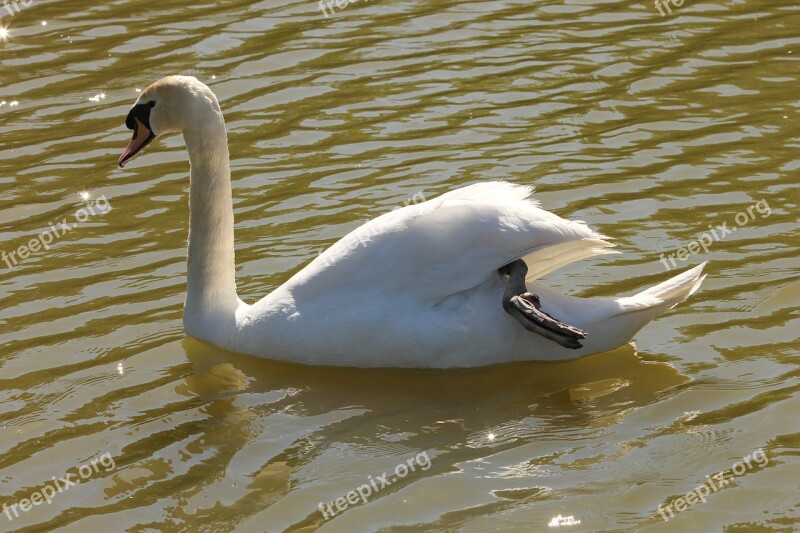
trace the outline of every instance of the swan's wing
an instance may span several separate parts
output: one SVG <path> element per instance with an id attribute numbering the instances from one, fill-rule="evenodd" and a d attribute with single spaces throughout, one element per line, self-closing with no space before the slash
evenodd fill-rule
<path id="1" fill-rule="evenodd" d="M 610 253 L 606 248 L 614 246 L 581 222 L 569 221 L 541 209 L 529 198 L 531 188 L 500 182 L 477 184 L 452 191 L 432 200 L 398 209 L 364 224 L 337 242 L 291 279 L 286 286 L 298 297 L 320 295 L 330 290 L 359 292 L 364 289 L 384 291 L 387 296 L 398 295 L 412 296 L 436 303 L 452 295 L 478 286 L 496 274 L 497 269 L 523 256 L 529 266 L 528 279 L 537 278 L 563 265 L 591 255 Z"/>

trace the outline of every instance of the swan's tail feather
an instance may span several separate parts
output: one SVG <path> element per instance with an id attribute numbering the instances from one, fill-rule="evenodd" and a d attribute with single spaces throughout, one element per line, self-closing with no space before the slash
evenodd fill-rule
<path id="1" fill-rule="evenodd" d="M 605 297 L 583 298 L 561 295 L 556 291 L 534 284 L 531 291 L 539 295 L 543 311 L 569 324 L 588 332 L 588 336 L 582 343 L 586 354 L 597 353 L 615 349 L 629 342 L 637 332 L 659 315 L 686 299 L 697 290 L 705 277 L 702 272 L 706 262 L 630 297 Z"/>
<path id="2" fill-rule="evenodd" d="M 697 266 L 648 289 L 637 294 L 632 298 L 642 301 L 658 300 L 659 305 L 668 305 L 667 309 L 671 308 L 685 300 L 692 294 L 697 291 L 706 276 L 702 272 L 707 262 L 705 262 Z"/>
<path id="3" fill-rule="evenodd" d="M 571 322 L 590 333 L 584 345 L 589 354 L 613 349 L 625 344 L 641 329 L 659 315 L 686 299 L 697 290 L 705 277 L 702 272 L 706 262 L 633 296 L 616 298 L 594 298 L 586 299 L 567 297 L 570 307 L 569 311 L 555 308 L 556 314 L 562 312 L 569 317 L 582 317 L 584 320 L 576 319 Z"/>
<path id="4" fill-rule="evenodd" d="M 647 324 L 659 315 L 686 299 L 697 290 L 705 277 L 702 272 L 706 262 L 697 266 L 633 296 L 618 298 L 614 301 L 619 309 L 611 316 L 601 322 L 602 327 L 598 328 L 603 334 L 608 345 L 606 349 L 615 348 L 625 343 Z"/>

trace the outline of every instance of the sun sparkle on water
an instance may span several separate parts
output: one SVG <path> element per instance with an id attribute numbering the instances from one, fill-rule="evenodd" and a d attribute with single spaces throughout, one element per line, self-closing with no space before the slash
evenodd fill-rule
<path id="1" fill-rule="evenodd" d="M 0 26 L 0 37 L 3 41 L 7 41 L 9 36 L 8 28 Z"/>
<path id="2" fill-rule="evenodd" d="M 557 527 L 579 525 L 582 521 L 575 519 L 574 515 L 564 516 L 559 514 L 551 519 L 551 520 L 548 524 L 549 527 Z"/>

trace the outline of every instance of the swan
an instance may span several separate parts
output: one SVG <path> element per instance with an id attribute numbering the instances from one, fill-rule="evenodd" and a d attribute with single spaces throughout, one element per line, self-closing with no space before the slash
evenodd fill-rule
<path id="1" fill-rule="evenodd" d="M 693 294 L 704 280 L 703 263 L 631 297 L 586 299 L 564 295 L 533 282 L 564 265 L 595 255 L 613 253 L 609 240 L 580 221 L 568 221 L 539 207 L 530 197 L 531 188 L 502 182 L 480 183 L 450 191 L 434 199 L 400 208 L 371 220 L 339 240 L 281 286 L 251 306 L 238 298 L 235 279 L 234 224 L 227 133 L 221 109 L 212 90 L 192 76 L 167 76 L 142 91 L 124 121 L 134 134 L 117 162 L 121 168 L 157 137 L 175 131 L 183 134 L 190 164 L 187 287 L 183 318 L 186 335 L 230 351 L 296 363 L 332 366 L 434 368 L 471 367 L 525 360 L 554 361 L 573 359 L 623 346 L 648 322 Z"/>

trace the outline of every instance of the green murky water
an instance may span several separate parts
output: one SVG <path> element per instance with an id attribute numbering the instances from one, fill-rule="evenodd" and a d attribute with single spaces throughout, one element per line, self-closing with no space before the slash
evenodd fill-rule
<path id="1" fill-rule="evenodd" d="M 0 530 L 41 531 L 467 531 L 793 531 L 800 527 L 798 296 L 798 171 L 800 167 L 800 8 L 783 0 L 686 1 L 663 16 L 651 1 L 360 1 L 325 16 L 314 1 L 76 2 L 25 0 L 0 11 L 8 41 L 0 43 L 0 262 L 0 502 Z M 422 193 L 427 197 L 479 180 L 501 179 L 535 185 L 542 205 L 563 216 L 584 220 L 616 240 L 623 255 L 578 264 L 549 276 L 549 285 L 584 296 L 628 294 L 668 277 L 661 255 L 681 268 L 711 260 L 702 291 L 637 334 L 635 346 L 565 364 L 523 364 L 456 372 L 370 371 L 299 367 L 225 353 L 184 337 L 182 329 L 187 221 L 187 160 L 180 137 L 168 137 L 123 171 L 115 163 L 129 136 L 122 122 L 139 89 L 172 73 L 192 74 L 213 86 L 227 117 L 232 156 L 239 292 L 254 302 L 359 223 Z M 317 507 L 420 457 L 414 470 L 327 520 Z M 722 223 L 737 229 L 681 261 L 678 250 Z M 713 491 L 707 477 L 733 467 L 746 456 L 754 458 Z M 711 493 L 684 510 L 680 499 L 703 483 Z M 53 237 L 46 248 L 29 243 L 45 231 Z M 37 493 L 51 496 L 24 511 L 22 505 Z M 82 481 L 74 486 L 54 490 L 61 477 Z M 676 516 L 665 523 L 658 512 L 671 504 Z"/>

